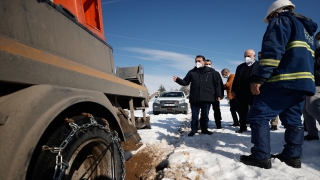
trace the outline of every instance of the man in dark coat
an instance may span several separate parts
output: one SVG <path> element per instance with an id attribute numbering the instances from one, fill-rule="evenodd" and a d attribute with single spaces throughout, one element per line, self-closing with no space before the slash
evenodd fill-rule
<path id="1" fill-rule="evenodd" d="M 201 108 L 201 119 L 200 117 L 201 132 L 204 134 L 212 134 L 212 132 L 208 131 L 208 123 L 209 119 L 208 116 L 211 104 L 215 101 L 219 101 L 221 96 L 221 89 L 219 79 L 214 69 L 209 67 L 205 66 L 205 57 L 201 55 L 197 55 L 195 59 L 196 65 L 193 69 L 188 72 L 186 76 L 182 79 L 176 76 L 173 76 L 173 80 L 182 86 L 186 86 L 191 83 L 190 87 L 190 91 L 189 100 L 191 108 L 192 114 L 191 127 L 191 131 L 187 136 L 193 136 L 197 131 L 198 119 L 200 110 Z"/>
<path id="2" fill-rule="evenodd" d="M 246 131 L 247 131 L 247 125 L 246 119 L 249 109 L 252 104 L 254 96 L 251 92 L 250 87 L 250 78 L 257 70 L 259 66 L 259 64 L 255 59 L 256 56 L 254 50 L 250 49 L 249 49 L 245 51 L 244 56 L 245 62 L 241 64 L 237 67 L 234 80 L 232 86 L 232 93 L 235 98 L 236 98 L 237 102 L 237 109 L 239 116 L 240 128 L 241 129 L 235 132 L 239 133 L 242 133 Z"/>
<path id="3" fill-rule="evenodd" d="M 212 108 L 214 112 L 214 116 L 216 127 L 217 129 L 221 129 L 222 128 L 221 123 L 222 118 L 221 115 L 220 105 L 220 101 L 216 101 L 212 103 Z M 219 73 L 220 72 L 215 71 L 219 79 L 221 90 L 221 95 L 220 99 L 223 99 L 224 95 L 224 91 L 223 82 L 221 77 Z M 206 66 L 210 67 L 211 69 L 212 65 L 212 61 L 208 59 L 206 59 Z"/>

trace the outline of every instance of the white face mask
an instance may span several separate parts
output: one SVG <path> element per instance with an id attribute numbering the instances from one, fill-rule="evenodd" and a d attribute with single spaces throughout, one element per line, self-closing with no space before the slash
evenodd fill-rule
<path id="1" fill-rule="evenodd" d="M 196 66 L 198 68 L 202 67 L 202 65 L 199 61 L 198 63 L 197 61 Z"/>
<path id="2" fill-rule="evenodd" d="M 316 48 L 320 48 L 320 40 L 317 40 L 316 43 Z"/>
<path id="3" fill-rule="evenodd" d="M 210 65 L 205 65 L 208 67 L 213 67 Z"/>
<path id="4" fill-rule="evenodd" d="M 223 75 L 223 78 L 228 78 L 228 76 L 227 75 Z"/>
<path id="5" fill-rule="evenodd" d="M 252 61 L 251 57 L 245 57 L 245 62 L 247 63 L 251 63 Z"/>

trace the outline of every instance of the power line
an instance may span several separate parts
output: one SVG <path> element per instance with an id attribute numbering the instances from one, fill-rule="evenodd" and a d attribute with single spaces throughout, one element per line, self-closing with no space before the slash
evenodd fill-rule
<path id="1" fill-rule="evenodd" d="M 113 36 L 122 38 L 135 40 L 147 42 L 153 43 L 166 45 L 173 46 L 177 47 L 190 49 L 203 51 L 216 53 L 228 55 L 237 56 L 239 55 L 237 55 L 226 53 L 220 52 L 208 50 L 195 48 L 191 47 L 178 45 L 166 43 L 154 41 L 141 39 L 129 37 L 117 35 L 111 34 L 105 34 L 108 36 Z"/>

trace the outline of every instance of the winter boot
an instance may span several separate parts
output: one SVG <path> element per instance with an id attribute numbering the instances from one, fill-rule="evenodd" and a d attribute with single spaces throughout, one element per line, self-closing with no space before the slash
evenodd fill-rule
<path id="1" fill-rule="evenodd" d="M 276 125 L 272 125 L 270 129 L 272 131 L 273 131 L 277 130 L 277 126 Z"/>
<path id="2" fill-rule="evenodd" d="M 285 162 L 288 165 L 294 168 L 301 168 L 301 162 L 300 157 L 291 158 L 289 157 L 285 157 L 280 154 L 276 155 L 272 155 L 273 158 L 278 158 L 281 162 Z"/>
<path id="3" fill-rule="evenodd" d="M 202 134 L 206 134 L 210 135 L 214 133 L 213 132 L 206 130 L 208 129 L 204 129 L 200 132 L 202 132 Z"/>
<path id="4" fill-rule="evenodd" d="M 304 135 L 304 140 L 310 141 L 313 140 L 319 140 L 319 137 L 317 136 L 306 135 L 305 137 Z"/>
<path id="5" fill-rule="evenodd" d="M 195 132 L 192 131 L 187 135 L 191 137 L 195 135 Z"/>
<path id="6" fill-rule="evenodd" d="M 257 159 L 252 156 L 253 155 L 245 156 L 247 155 L 243 155 L 241 156 L 240 157 L 240 162 L 241 162 L 247 165 L 254 166 L 266 169 L 271 169 L 272 167 L 271 160 L 270 158 L 264 159 Z"/>

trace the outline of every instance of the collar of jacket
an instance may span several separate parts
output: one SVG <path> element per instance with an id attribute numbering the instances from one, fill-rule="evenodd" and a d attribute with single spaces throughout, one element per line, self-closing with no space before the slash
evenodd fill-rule
<path id="1" fill-rule="evenodd" d="M 208 72 L 212 71 L 213 69 L 214 71 L 214 68 L 205 66 L 206 67 L 202 67 L 204 68 L 203 71 L 199 71 L 199 68 L 195 67 L 194 66 L 193 71 L 195 71 L 202 74 Z"/>

